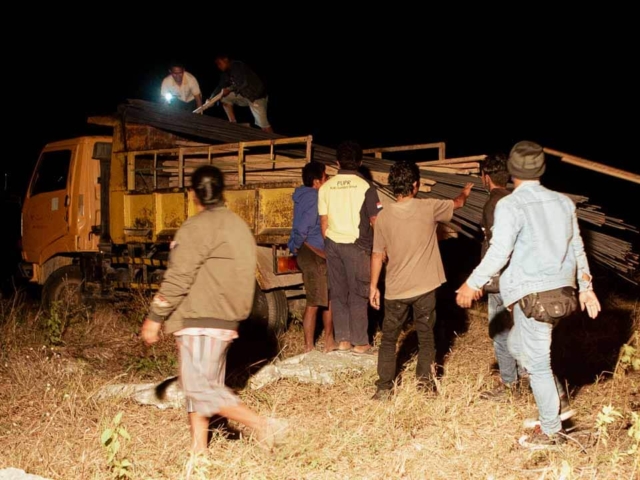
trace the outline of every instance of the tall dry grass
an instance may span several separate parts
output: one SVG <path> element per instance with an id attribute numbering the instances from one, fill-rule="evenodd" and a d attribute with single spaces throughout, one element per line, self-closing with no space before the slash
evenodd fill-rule
<path id="1" fill-rule="evenodd" d="M 479 400 L 478 394 L 497 383 L 486 319 L 481 308 L 470 312 L 467 331 L 457 337 L 446 357 L 438 397 L 429 398 L 415 388 L 415 361 L 409 361 L 396 394 L 389 402 L 371 401 L 377 372 L 342 375 L 333 386 L 321 386 L 282 380 L 256 391 L 246 389 L 239 392 L 244 401 L 261 414 L 288 418 L 293 426 L 287 445 L 268 455 L 236 424 L 215 430 L 209 450 L 209 465 L 194 472 L 192 478 L 249 479 L 625 479 L 638 478 L 638 455 L 620 455 L 631 447 L 632 439 L 627 435 L 631 413 L 640 411 L 640 374 L 630 372 L 614 376 L 603 374 L 573 390 L 573 403 L 579 413 L 575 423 L 577 441 L 559 448 L 535 453 L 518 446 L 522 420 L 537 412 L 531 394 L 501 404 Z M 123 443 L 120 455 L 133 463 L 133 479 L 183 479 L 188 458 L 189 434 L 185 412 L 138 405 L 129 400 L 98 401 L 95 394 L 107 384 L 159 380 L 175 372 L 175 354 L 171 338 L 148 350 L 136 337 L 143 314 L 140 310 L 121 311 L 105 308 L 70 321 L 60 345 L 47 345 L 42 312 L 10 299 L 0 306 L 0 468 L 12 466 L 53 479 L 111 479 L 100 435 L 118 412 L 124 412 L 122 421 L 132 439 Z M 624 415 L 609 426 L 606 446 L 594 433 L 598 411 L 610 403 Z M 288 356 L 302 352 L 302 330 L 296 322 L 280 339 L 281 350 Z M 614 312 L 626 311 L 628 325 L 637 332 L 639 315 L 637 305 L 627 304 Z M 603 313 L 602 326 L 613 321 Z"/>

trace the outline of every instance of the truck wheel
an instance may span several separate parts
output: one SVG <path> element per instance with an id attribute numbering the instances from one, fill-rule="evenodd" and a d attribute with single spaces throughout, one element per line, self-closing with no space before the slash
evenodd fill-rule
<path id="1" fill-rule="evenodd" d="M 287 328 L 289 312 L 287 298 L 284 290 L 274 290 L 266 292 L 262 291 L 257 285 L 256 287 L 251 319 L 256 320 L 264 324 L 277 333 L 283 332 Z"/>
<path id="2" fill-rule="evenodd" d="M 82 303 L 81 287 L 82 283 L 82 275 L 79 267 L 74 265 L 69 265 L 58 269 L 49 276 L 45 282 L 42 292 L 42 306 L 49 309 L 55 301 L 68 302 L 78 305 Z"/>

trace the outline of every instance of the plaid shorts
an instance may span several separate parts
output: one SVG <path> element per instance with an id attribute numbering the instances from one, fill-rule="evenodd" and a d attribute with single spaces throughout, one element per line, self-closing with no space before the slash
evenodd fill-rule
<path id="1" fill-rule="evenodd" d="M 180 382 L 187 401 L 187 411 L 191 413 L 195 412 L 206 417 L 210 417 L 219 413 L 220 408 L 239 405 L 240 400 L 230 389 L 225 386 L 226 362 L 226 354 L 231 341 L 224 340 L 206 335 L 178 335 L 176 339 L 179 352 L 180 368 Z"/>

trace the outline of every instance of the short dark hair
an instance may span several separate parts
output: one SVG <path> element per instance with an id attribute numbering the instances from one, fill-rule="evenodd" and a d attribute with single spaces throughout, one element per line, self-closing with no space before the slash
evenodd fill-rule
<path id="1" fill-rule="evenodd" d="M 409 196 L 413 191 L 415 182 L 419 182 L 420 178 L 420 171 L 418 166 L 416 163 L 407 161 L 398 161 L 391 166 L 388 177 L 388 181 L 394 195 Z"/>
<path id="2" fill-rule="evenodd" d="M 184 70 L 185 69 L 184 64 L 178 61 L 171 61 L 169 64 L 169 70 L 173 69 L 174 68 L 180 68 Z"/>
<path id="3" fill-rule="evenodd" d="M 488 175 L 496 186 L 505 187 L 507 185 L 510 175 L 508 171 L 507 164 L 508 158 L 506 154 L 502 153 L 496 153 L 487 155 L 486 159 L 481 163 L 481 172 Z"/>
<path id="4" fill-rule="evenodd" d="M 336 153 L 336 157 L 341 169 L 350 170 L 356 170 L 360 167 L 362 160 L 362 148 L 358 143 L 352 140 L 348 140 L 339 144 Z"/>
<path id="5" fill-rule="evenodd" d="M 224 190 L 224 178 L 223 174 L 217 167 L 209 165 L 205 165 L 196 169 L 191 176 L 191 187 L 194 191 L 199 203 L 206 208 L 218 205 L 222 199 L 222 195 Z"/>
<path id="6" fill-rule="evenodd" d="M 322 180 L 326 168 L 325 164 L 316 161 L 312 161 L 304 165 L 302 172 L 302 176 L 303 184 L 308 187 L 313 187 L 314 180 Z"/>

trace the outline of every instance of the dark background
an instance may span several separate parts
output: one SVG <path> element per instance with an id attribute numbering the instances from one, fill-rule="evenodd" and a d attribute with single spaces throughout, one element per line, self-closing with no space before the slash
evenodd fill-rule
<path id="1" fill-rule="evenodd" d="M 145 8 L 107 2 L 87 4 L 83 7 L 18 7 L 9 19 L 17 27 L 2 33 L 4 52 L 5 144 L 0 170 L 7 175 L 9 191 L 21 197 L 40 150 L 46 142 L 101 131 L 85 122 L 88 116 L 113 113 L 119 103 L 131 98 L 158 100 L 160 84 L 171 60 L 178 59 L 197 78 L 206 99 L 219 81 L 213 55 L 222 51 L 248 63 L 266 80 L 269 91 L 269 117 L 276 133 L 287 135 L 313 135 L 316 143 L 332 147 L 348 137 L 367 147 L 446 141 L 448 157 L 506 151 L 516 142 L 525 139 L 581 157 L 640 173 L 636 144 L 637 134 L 638 37 L 631 12 L 618 9 L 520 9 L 457 6 L 451 13 L 427 4 L 410 8 L 394 2 L 379 10 L 351 5 L 302 3 L 280 8 L 270 4 L 258 8 L 250 3 L 216 4 L 206 8 L 183 4 L 149 4 Z M 551 156 L 544 184 L 566 192 L 585 195 L 607 212 L 640 225 L 636 197 L 638 185 L 560 164 Z M 226 119 L 218 105 L 206 113 Z M 240 109 L 239 121 L 251 121 L 247 109 Z"/>

